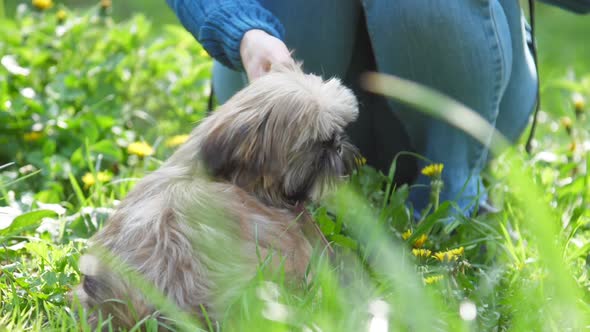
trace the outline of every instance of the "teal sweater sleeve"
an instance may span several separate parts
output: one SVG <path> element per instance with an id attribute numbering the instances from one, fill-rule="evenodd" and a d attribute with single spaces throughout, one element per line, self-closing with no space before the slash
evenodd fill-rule
<path id="1" fill-rule="evenodd" d="M 173 10 L 185 28 L 202 44 L 204 48 L 212 57 L 230 68 L 239 70 L 243 68 L 239 50 L 242 37 L 250 29 L 260 29 L 280 39 L 284 38 L 284 28 L 278 19 L 269 11 L 264 8 L 255 0 L 166 0 L 168 4 Z"/>

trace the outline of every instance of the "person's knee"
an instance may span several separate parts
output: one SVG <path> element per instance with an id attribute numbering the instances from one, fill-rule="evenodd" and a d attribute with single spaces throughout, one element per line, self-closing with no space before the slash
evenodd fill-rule
<path id="1" fill-rule="evenodd" d="M 509 79 L 512 63 L 512 50 L 510 33 L 505 15 L 497 0 L 489 0 L 444 2 L 432 0 L 400 0 L 393 2 L 382 0 L 370 1 L 366 9 L 369 29 L 378 64 L 379 70 L 415 81 L 434 88 L 464 103 L 477 111 L 487 113 L 496 108 Z"/>

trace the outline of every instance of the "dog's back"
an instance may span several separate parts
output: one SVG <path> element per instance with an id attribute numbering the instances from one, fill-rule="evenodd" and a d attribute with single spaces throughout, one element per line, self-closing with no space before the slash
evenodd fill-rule
<path id="1" fill-rule="evenodd" d="M 113 316 L 113 325 L 131 328 L 140 319 L 153 313 L 155 309 L 137 287 L 132 276 L 124 276 L 125 268 L 132 268 L 163 293 L 182 310 L 201 315 L 201 306 L 206 307 L 209 316 L 219 317 L 254 275 L 260 263 L 275 250 L 282 255 L 274 254 L 273 263 L 276 267 L 283 263 L 289 274 L 303 277 L 311 252 L 311 246 L 301 232 L 296 215 L 288 211 L 269 208 L 244 191 L 229 184 L 208 182 L 194 179 L 160 181 L 164 168 L 141 180 L 104 227 L 91 241 L 89 252 L 80 259 L 80 270 L 85 278 L 76 293 L 85 307 L 98 309 L 104 317 Z M 114 260 L 106 257 L 107 253 L 113 254 Z M 90 316 L 96 321 L 97 312 Z M 122 268 L 116 261 L 127 265 Z M 115 267 L 105 265 L 105 260 Z"/>

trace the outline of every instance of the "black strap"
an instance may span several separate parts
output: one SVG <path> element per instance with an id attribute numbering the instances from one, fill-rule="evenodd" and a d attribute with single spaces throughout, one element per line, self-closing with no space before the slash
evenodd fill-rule
<path id="1" fill-rule="evenodd" d="M 538 67 L 539 67 L 535 37 L 535 5 L 534 0 L 528 0 L 529 8 L 529 14 L 531 31 L 532 47 L 531 51 L 534 59 L 537 79 L 536 104 L 531 127 L 527 141 L 526 140 L 525 151 L 530 154 L 532 149 L 532 140 L 533 140 L 537 124 L 538 115 L 540 107 L 540 80 Z"/>
<path id="2" fill-rule="evenodd" d="M 206 114 L 209 115 L 213 110 L 215 94 L 214 95 L 213 81 L 212 76 L 211 74 L 210 85 L 210 93 L 208 97 L 207 107 Z"/>

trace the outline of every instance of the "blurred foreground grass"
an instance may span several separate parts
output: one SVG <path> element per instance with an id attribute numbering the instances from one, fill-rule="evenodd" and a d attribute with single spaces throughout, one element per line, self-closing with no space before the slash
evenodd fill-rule
<path id="1" fill-rule="evenodd" d="M 284 285 L 284 276 L 259 273 L 227 319 L 201 327 L 206 330 L 287 331 L 488 330 L 502 331 L 581 330 L 590 326 L 590 231 L 588 154 L 590 150 L 589 123 L 590 72 L 583 23 L 563 13 L 541 9 L 539 33 L 545 101 L 538 144 L 533 156 L 524 155 L 519 149 L 504 153 L 490 166 L 488 182 L 492 195 L 503 212 L 447 224 L 441 220 L 451 205 L 443 203 L 416 226 L 404 204 L 409 188 L 392 188 L 390 177 L 366 167 L 352 179 L 352 183 L 313 211 L 322 231 L 342 254 L 335 264 L 329 264 L 320 255 L 312 265 L 313 281 L 294 289 Z M 116 21 L 97 6 L 85 15 L 60 7 L 44 12 L 27 9 L 0 24 L 0 145 L 0 330 L 89 330 L 82 313 L 67 308 L 66 296 L 80 278 L 76 262 L 88 238 L 98 229 L 135 181 L 157 166 L 182 142 L 196 121 L 204 116 L 208 91 L 210 60 L 192 37 L 179 26 L 154 27 L 142 16 Z M 156 319 L 146 318 L 145 329 L 156 330 Z M 578 28 L 576 34 L 567 32 L 573 21 Z M 559 45 L 563 48 L 549 51 L 549 45 Z M 167 303 L 164 313 L 174 309 Z"/>

